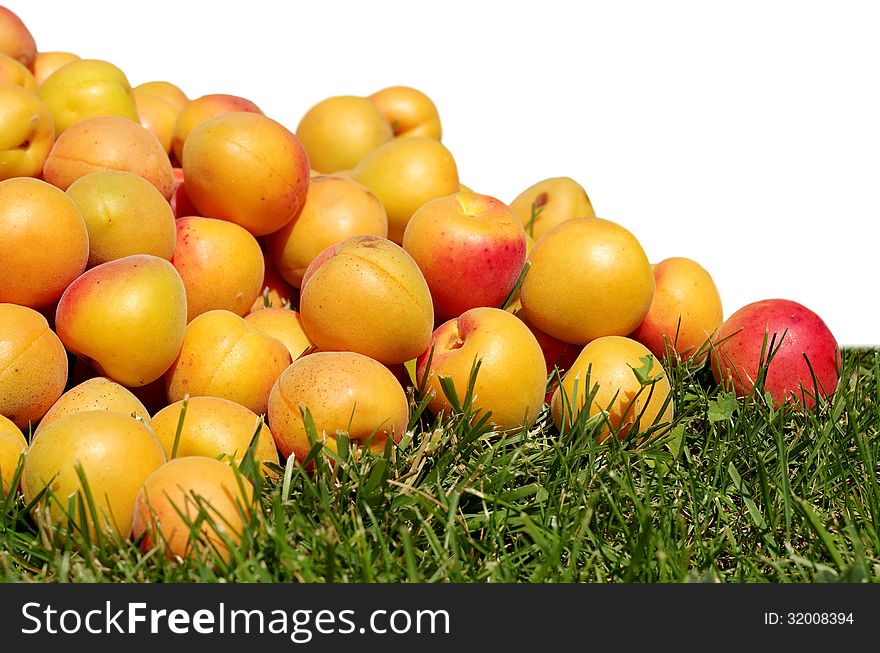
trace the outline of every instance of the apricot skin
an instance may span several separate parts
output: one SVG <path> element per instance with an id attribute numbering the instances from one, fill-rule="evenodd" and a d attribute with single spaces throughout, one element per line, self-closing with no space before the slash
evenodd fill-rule
<path id="1" fill-rule="evenodd" d="M 13 476 L 18 466 L 21 454 L 27 451 L 27 442 L 22 432 L 14 423 L 0 414 L 0 487 L 4 494 L 8 494 Z"/>
<path id="2" fill-rule="evenodd" d="M 434 315 L 430 292 L 424 277 L 411 257 L 400 247 L 385 239 L 373 236 L 352 237 L 329 248 L 315 259 L 306 271 L 300 299 L 300 312 L 306 333 L 319 349 L 329 351 L 356 351 L 386 364 L 402 363 L 421 354 L 428 345 L 433 327 Z"/>
<path id="3" fill-rule="evenodd" d="M 259 295 L 263 285 L 265 263 L 262 251 L 257 241 L 248 231 L 236 224 L 222 220 L 197 217 L 187 217 L 176 220 L 176 242 L 172 262 L 183 280 L 187 293 L 187 321 L 191 322 L 196 317 L 210 310 L 221 309 L 230 311 L 240 316 L 246 315 Z"/>
<path id="4" fill-rule="evenodd" d="M 68 498 L 82 492 L 82 487 L 76 468 L 81 465 L 98 514 L 99 524 L 95 524 L 90 514 L 87 518 L 89 530 L 93 536 L 98 526 L 102 531 L 113 530 L 124 539 L 130 536 L 135 499 L 144 480 L 165 462 L 165 456 L 160 444 L 146 425 L 128 416 L 104 411 L 86 411 L 67 415 L 50 425 L 35 437 L 29 449 L 22 476 L 22 488 L 26 501 L 30 502 L 48 485 L 52 493 L 48 510 L 53 522 L 60 525 L 67 524 Z M 80 529 L 87 526 L 77 521 Z"/>
<path id="5" fill-rule="evenodd" d="M 156 413 L 150 423 L 155 434 L 162 445 L 168 460 L 175 452 L 176 457 L 195 456 L 204 456 L 234 460 L 237 464 L 241 463 L 259 426 L 260 430 L 254 455 L 257 462 L 279 464 L 278 453 L 271 431 L 259 416 L 238 403 L 218 397 L 198 396 L 188 398 L 176 452 L 174 450 L 174 444 L 183 408 L 183 401 L 175 402 Z"/>
<path id="6" fill-rule="evenodd" d="M 57 139 L 44 165 L 43 175 L 45 180 L 63 190 L 67 189 L 74 181 L 87 174 L 101 170 L 120 170 L 140 175 L 154 185 L 166 200 L 170 198 L 174 184 L 171 164 L 160 143 L 149 132 L 136 122 L 119 117 L 97 117 L 79 121 Z"/>
<path id="7" fill-rule="evenodd" d="M 181 401 L 186 395 L 222 397 L 239 403 L 257 414 L 265 414 L 270 391 L 277 378 L 291 362 L 290 354 L 284 344 L 247 323 L 244 319 L 228 311 L 214 310 L 201 314 L 188 325 L 180 354 L 166 374 L 166 389 L 169 402 Z"/>
<path id="8" fill-rule="evenodd" d="M 133 255 L 96 266 L 83 274 L 64 292 L 56 308 L 56 330 L 69 352 L 89 358 L 104 375 L 129 388 L 147 385 L 163 375 L 175 359 L 183 342 L 186 325 L 186 301 L 184 283 L 169 261 L 150 255 Z"/>
<path id="9" fill-rule="evenodd" d="M 137 416 L 149 422 L 150 416 L 145 406 L 130 390 L 108 378 L 99 376 L 87 380 L 66 391 L 52 406 L 41 420 L 34 433 L 37 434 L 56 421 L 69 414 L 91 410 L 100 410 L 117 413 L 129 416 Z"/>
<path id="10" fill-rule="evenodd" d="M 419 90 L 405 86 L 391 86 L 374 93 L 369 97 L 392 127 L 394 136 L 423 136 L 432 138 L 439 141 L 442 135 L 442 128 L 437 108 L 431 99 Z"/>
<path id="11" fill-rule="evenodd" d="M 237 472 L 227 463 L 203 456 L 188 456 L 169 461 L 146 478 L 133 504 L 132 537 L 141 541 L 141 548 L 145 553 L 161 542 L 165 544 L 168 557 L 180 559 L 196 558 L 211 563 L 216 556 L 228 563 L 233 555 L 226 540 L 236 546 L 240 541 L 254 501 L 254 488 L 250 481 Z M 198 524 L 198 536 L 193 537 L 191 525 Z"/>
<path id="12" fill-rule="evenodd" d="M 275 338 L 284 344 L 291 356 L 291 360 L 296 360 L 308 350 L 314 346 L 305 333 L 300 314 L 296 311 L 286 308 L 269 307 L 249 314 L 244 318 L 248 323 L 270 336 Z"/>
<path id="13" fill-rule="evenodd" d="M 59 51 L 50 51 L 46 52 L 38 52 L 34 61 L 33 68 L 33 74 L 38 85 L 42 85 L 49 76 L 59 68 L 64 65 L 82 59 L 77 55 L 69 52 Z"/>
<path id="14" fill-rule="evenodd" d="M 257 237 L 279 230 L 298 214 L 305 201 L 310 178 L 308 156 L 296 136 L 274 120 L 256 113 L 227 113 L 201 123 L 190 133 L 183 151 L 182 165 L 188 197 L 202 216 L 222 219 L 239 224 Z"/>
<path id="15" fill-rule="evenodd" d="M 655 291 L 649 311 L 640 325 L 630 336 L 648 347 L 657 358 L 662 360 L 666 355 L 667 346 L 682 360 L 691 359 L 702 349 L 698 362 L 702 361 L 708 353 L 707 342 L 723 320 L 722 302 L 716 286 L 708 272 L 694 260 L 675 256 L 652 266 L 655 283 Z"/>
<path id="16" fill-rule="evenodd" d="M 284 457 L 294 456 L 301 464 L 311 448 L 303 420 L 303 410 L 308 410 L 315 424 L 318 439 L 335 451 L 337 429 L 347 432 L 353 444 L 367 445 L 375 451 L 383 451 L 387 437 L 398 443 L 406 430 L 408 419 L 408 403 L 402 387 L 389 369 L 374 360 L 360 354 L 349 352 L 316 352 L 298 360 L 285 370 L 272 389 L 269 401 L 269 422 L 279 450 Z"/>
<path id="17" fill-rule="evenodd" d="M 74 181 L 66 192 L 80 210 L 89 232 L 89 267 L 135 254 L 148 254 L 169 260 L 174 252 L 175 240 L 175 222 L 170 205 L 157 189 L 145 179 L 133 173 L 111 170 L 105 170 L 88 174 Z"/>
<path id="18" fill-rule="evenodd" d="M 41 314 L 29 308 L 12 304 L 0 303 L 0 414 L 8 418 L 18 427 L 23 429 L 37 423 L 62 394 L 68 378 L 68 357 L 61 342 Z"/>
<path id="19" fill-rule="evenodd" d="M 432 398 L 429 408 L 435 415 L 442 411 L 448 416 L 453 409 L 440 384 L 440 376 L 451 377 L 459 399 L 465 397 L 474 363 L 479 359 L 480 367 L 474 385 L 474 409 L 483 414 L 491 411 L 490 421 L 494 423 L 497 430 L 529 428 L 535 422 L 542 408 L 547 382 L 546 364 L 540 347 L 534 336 L 520 320 L 508 312 L 495 308 L 482 307 L 469 310 L 457 318 L 446 322 L 435 330 L 429 347 L 417 360 L 416 375 L 417 383 L 423 383 Z"/>
<path id="20" fill-rule="evenodd" d="M 524 226 L 526 233 L 537 240 L 555 226 L 569 219 L 585 217 L 596 217 L 590 200 L 582 186 L 569 177 L 555 177 L 538 182 L 518 195 L 510 205 Z"/>
<path id="21" fill-rule="evenodd" d="M 64 291 L 84 270 L 89 256 L 88 232 L 80 212 L 75 203 L 61 191 L 45 182 L 29 178 L 15 178 L 0 182 L 0 268 L 0 302 L 10 302 L 34 308 L 44 308 L 52 305 Z"/>
<path id="22" fill-rule="evenodd" d="M 597 437 L 601 443 L 615 431 L 621 440 L 628 436 L 636 424 L 641 432 L 672 419 L 674 410 L 669 379 L 659 361 L 644 345 L 625 337 L 609 336 L 596 339 L 585 346 L 566 374 L 559 388 L 554 392 L 551 404 L 551 415 L 558 429 L 571 424 L 584 409 L 591 417 L 606 409 L 609 414 Z M 652 377 L 661 376 L 653 386 L 642 386 L 633 370 L 643 366 L 643 357 L 650 357 Z M 597 391 L 590 405 L 586 407 L 587 397 L 593 390 Z"/>
<path id="23" fill-rule="evenodd" d="M 29 68 L 33 65 L 37 51 L 33 35 L 19 17 L 12 11 L 5 7 L 0 6 L 0 52 L 7 54 Z"/>
<path id="24" fill-rule="evenodd" d="M 370 152 L 353 170 L 351 178 L 370 189 L 381 201 L 386 211 L 388 222 L 388 238 L 394 242 L 401 244 L 407 223 L 415 211 L 430 199 L 459 192 L 460 187 L 457 167 L 451 153 L 440 143 L 432 138 L 411 136 L 393 139 Z"/>
<path id="25" fill-rule="evenodd" d="M 209 94 L 189 101 L 182 106 L 179 113 L 172 132 L 172 153 L 178 162 L 182 162 L 183 148 L 185 143 L 193 129 L 205 121 L 220 115 L 233 112 L 245 112 L 263 114 L 262 110 L 255 104 L 249 100 L 238 96 L 226 94 Z"/>
<path id="26" fill-rule="evenodd" d="M 335 176 L 311 177 L 307 198 L 301 212 L 284 227 L 265 237 L 268 250 L 279 272 L 286 281 L 295 287 L 301 287 L 304 273 L 311 262 L 326 248 L 353 236 L 368 235 L 386 237 L 388 230 L 387 218 L 383 206 L 373 193 L 357 182 Z"/>
<path id="27" fill-rule="evenodd" d="M 574 218 L 557 226 L 537 241 L 529 256 L 530 266 L 520 290 L 520 299 L 524 315 L 539 329 L 564 342 L 582 345 L 605 335 L 627 336 L 639 325 L 648 311 L 654 292 L 654 278 L 647 258 L 640 244 L 630 232 L 618 224 L 598 218 Z"/>

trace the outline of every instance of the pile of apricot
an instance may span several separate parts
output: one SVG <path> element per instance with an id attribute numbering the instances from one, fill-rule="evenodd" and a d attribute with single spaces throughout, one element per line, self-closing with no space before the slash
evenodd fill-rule
<path id="1" fill-rule="evenodd" d="M 708 271 L 690 258 L 671 258 L 652 265 L 635 235 L 624 225 L 597 217 L 583 187 L 570 177 L 545 178 L 507 203 L 461 185 L 454 156 L 443 144 L 440 116 L 433 101 L 414 87 L 387 87 L 369 96 L 329 97 L 308 109 L 295 129 L 278 123 L 247 98 L 219 93 L 191 99 L 175 84 L 154 80 L 132 87 L 124 72 L 109 62 L 37 49 L 32 35 L 13 12 L 0 7 L 0 471 L 4 493 L 20 491 L 57 525 L 83 516 L 74 506 L 84 471 L 97 509 L 76 527 L 138 537 L 146 549 L 161 541 L 172 556 L 208 548 L 226 555 L 243 528 L 254 489 L 227 461 L 241 461 L 257 431 L 256 457 L 269 475 L 288 458 L 300 464 L 311 448 L 304 415 L 308 414 L 326 448 L 333 450 L 342 431 L 357 445 L 381 452 L 409 429 L 411 399 L 423 391 L 435 416 L 454 413 L 455 404 L 441 386 L 445 376 L 462 398 L 473 380 L 473 409 L 501 431 L 532 430 L 548 404 L 555 428 L 566 429 L 581 416 L 600 418 L 599 438 L 663 433 L 676 414 L 665 366 L 702 362 L 712 350 L 714 376 L 746 396 L 754 385 L 766 333 L 788 329 L 765 385 L 776 401 L 815 402 L 837 384 L 837 345 L 820 318 L 801 305 L 776 299 L 749 305 L 724 322 L 720 295 Z M 207 508 L 214 513 L 197 545 L 181 518 Z"/>

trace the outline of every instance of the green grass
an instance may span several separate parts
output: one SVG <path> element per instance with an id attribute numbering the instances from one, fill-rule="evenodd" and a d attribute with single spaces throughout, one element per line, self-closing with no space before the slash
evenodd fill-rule
<path id="1" fill-rule="evenodd" d="M 389 445 L 384 455 L 351 456 L 342 446 L 340 460 L 331 465 L 319 454 L 313 472 L 288 464 L 281 479 L 260 487 L 261 511 L 229 564 L 169 563 L 158 549 L 143 556 L 133 543 L 109 539 L 84 544 L 81 537 L 64 537 L 32 519 L 19 496 L 0 498 L 0 578 L 7 581 L 106 582 L 300 581 L 309 582 L 807 582 L 880 580 L 880 466 L 880 350 L 845 350 L 840 388 L 832 400 L 811 411 L 775 410 L 760 399 L 746 403 L 714 388 L 708 369 L 681 367 L 670 372 L 677 412 L 672 432 L 637 451 L 631 443 L 598 444 L 579 429 L 559 435 L 546 413 L 530 432 L 504 436 L 490 433 L 484 421 L 453 418 L 437 425 L 413 396 L 413 432 L 393 452 Z"/>

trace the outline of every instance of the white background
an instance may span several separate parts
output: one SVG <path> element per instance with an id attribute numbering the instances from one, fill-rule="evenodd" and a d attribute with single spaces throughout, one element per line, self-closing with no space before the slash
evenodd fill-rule
<path id="1" fill-rule="evenodd" d="M 693 257 L 713 275 L 728 315 L 748 302 L 779 296 L 802 302 L 823 317 L 842 345 L 880 344 L 880 303 L 878 263 L 880 152 L 880 2 L 581 2 L 567 1 L 426 3 L 397 1 L 270 2 L 266 0 L 213 1 L 9 0 L 6 4 L 30 26 L 40 50 L 68 50 L 83 57 L 105 59 L 124 69 L 132 85 L 152 80 L 171 80 L 193 98 L 206 93 L 230 93 L 246 97 L 293 131 L 308 107 L 331 95 L 366 95 L 394 83 L 418 87 L 440 107 L 445 143 L 456 158 L 463 184 L 508 202 L 529 185 L 549 176 L 571 176 L 585 187 L 599 216 L 622 223 L 637 236 L 653 263 L 670 256 Z"/>

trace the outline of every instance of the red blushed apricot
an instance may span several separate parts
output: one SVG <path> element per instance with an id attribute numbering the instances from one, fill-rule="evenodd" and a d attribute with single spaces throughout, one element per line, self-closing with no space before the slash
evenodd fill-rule
<path id="1" fill-rule="evenodd" d="M 38 85 L 42 85 L 49 76 L 62 66 L 81 59 L 78 55 L 69 52 L 59 51 L 50 51 L 46 52 L 37 52 L 32 69 L 36 81 Z"/>
<path id="2" fill-rule="evenodd" d="M 88 233 L 81 214 L 75 203 L 61 191 L 45 182 L 29 178 L 15 178 L 0 182 L 0 280 L 0 302 L 9 302 L 35 308 L 44 308 L 56 302 L 64 291 L 85 269 L 89 253 Z"/>
<path id="3" fill-rule="evenodd" d="M 387 218 L 383 206 L 373 193 L 357 182 L 335 176 L 311 177 L 308 193 L 302 211 L 281 229 L 266 236 L 265 240 L 269 252 L 283 278 L 297 288 L 301 287 L 304 273 L 312 260 L 328 247 L 353 236 L 366 235 L 386 237 L 388 230 Z"/>
<path id="4" fill-rule="evenodd" d="M 630 336 L 648 347 L 656 357 L 662 360 L 666 355 L 667 346 L 682 359 L 690 359 L 702 350 L 698 362 L 704 359 L 708 351 L 707 342 L 723 320 L 723 315 L 721 299 L 713 280 L 707 271 L 695 261 L 681 257 L 673 257 L 652 266 L 656 289 L 648 312 L 641 324 Z"/>
<path id="5" fill-rule="evenodd" d="M 173 403 L 187 396 L 215 396 L 237 402 L 257 414 L 265 414 L 271 387 L 283 371 L 291 362 L 291 356 L 283 343 L 261 331 L 233 313 L 222 310 L 213 310 L 196 317 L 187 327 L 180 354 L 165 376 L 168 400 Z"/>
<path id="6" fill-rule="evenodd" d="M 65 291 L 58 303 L 56 314 L 56 326 L 58 334 L 68 351 L 91 360 L 102 374 L 127 387 L 143 386 L 160 378 L 171 365 L 180 350 L 186 327 L 186 305 L 185 290 L 181 278 L 169 261 L 150 255 L 132 255 L 96 266 L 78 277 Z"/>
<path id="7" fill-rule="evenodd" d="M 155 186 L 166 200 L 170 198 L 173 188 L 173 172 L 168 156 L 156 138 L 136 122 L 124 118 L 105 116 L 79 120 L 57 139 L 44 166 L 43 176 L 46 181 L 64 190 L 80 177 L 101 170 L 117 170 L 134 173 L 144 178 Z"/>
<path id="8" fill-rule="evenodd" d="M 183 168 L 177 167 L 172 168 L 173 180 L 173 189 L 172 194 L 169 200 L 175 218 L 179 218 L 191 216 L 198 216 L 198 211 L 189 199 L 184 182 Z"/>
<path id="9" fill-rule="evenodd" d="M 241 316 L 246 315 L 261 292 L 264 274 L 264 257 L 257 240 L 245 229 L 233 223 L 209 218 L 195 217 L 178 218 L 176 225 L 177 237 L 172 262 L 183 280 L 187 297 L 187 322 L 192 321 L 196 317 L 210 310 L 219 309 L 227 310 Z"/>
<path id="10" fill-rule="evenodd" d="M 270 395 L 268 418 L 277 445 L 282 455 L 288 457 L 292 455 L 301 463 L 311 448 L 302 413 L 307 410 L 311 415 L 319 440 L 335 452 L 337 431 L 347 432 L 352 443 L 382 452 L 389 437 L 397 444 L 406 431 L 408 420 L 408 402 L 400 384 L 388 368 L 372 359 L 353 352 L 317 352 L 304 357 L 291 364 L 279 378 Z"/>
<path id="11" fill-rule="evenodd" d="M 526 242 L 523 228 L 508 207 L 498 200 L 489 196 L 466 191 L 428 201 L 414 213 L 404 232 L 403 247 L 414 259 L 423 273 L 430 289 L 436 315 L 441 318 L 457 317 L 469 309 L 480 307 L 500 308 L 513 289 L 522 270 L 526 256 Z"/>
<path id="12" fill-rule="evenodd" d="M 711 356 L 712 371 L 716 382 L 731 386 L 738 396 L 746 397 L 751 394 L 757 381 L 762 361 L 767 368 L 763 389 L 771 395 L 776 406 L 789 402 L 801 402 L 807 408 L 814 406 L 818 396 L 829 397 L 835 393 L 839 381 L 840 353 L 837 341 L 821 317 L 807 307 L 788 299 L 768 299 L 749 304 L 736 311 L 721 325 L 713 339 L 716 343 Z M 774 354 L 770 358 L 771 346 Z"/>
<path id="13" fill-rule="evenodd" d="M 262 110 L 255 104 L 249 100 L 238 96 L 226 94 L 208 94 L 195 99 L 188 102 L 181 108 L 172 133 L 172 151 L 176 160 L 181 163 L 183 154 L 183 147 L 193 129 L 203 122 L 219 115 L 235 112 L 246 112 L 258 114 L 263 114 Z"/>
<path id="14" fill-rule="evenodd" d="M 0 303 L 0 414 L 9 419 L 20 428 L 26 428 L 40 420 L 61 395 L 67 382 L 68 372 L 68 360 L 64 347 L 43 316 L 31 309 L 13 304 Z"/>
<path id="15" fill-rule="evenodd" d="M 218 218 L 239 224 L 256 236 L 264 235 L 282 228 L 299 213 L 305 201 L 309 183 L 309 161 L 304 149 L 295 135 L 277 122 L 260 114 L 239 112 L 221 115 L 200 124 L 190 133 L 183 151 L 182 163 L 188 196 L 202 216 Z"/>
<path id="16" fill-rule="evenodd" d="M 497 308 L 480 307 L 467 311 L 457 318 L 447 321 L 435 330 L 429 347 L 417 360 L 417 380 L 425 385 L 426 394 L 432 398 L 428 408 L 436 415 L 442 412 L 448 416 L 454 408 L 440 385 L 440 377 L 450 377 L 459 398 L 465 397 L 475 363 L 479 361 L 480 367 L 475 380 L 473 409 L 482 414 L 492 413 L 490 419 L 497 430 L 530 428 L 535 422 L 541 411 L 547 383 L 547 373 L 541 349 L 534 336 L 524 324 L 512 314 Z"/>
<path id="17" fill-rule="evenodd" d="M 26 26 L 16 14 L 7 8 L 0 6 L 0 52 L 8 55 L 17 60 L 28 68 L 32 67 L 37 53 L 35 41 L 33 36 Z"/>

